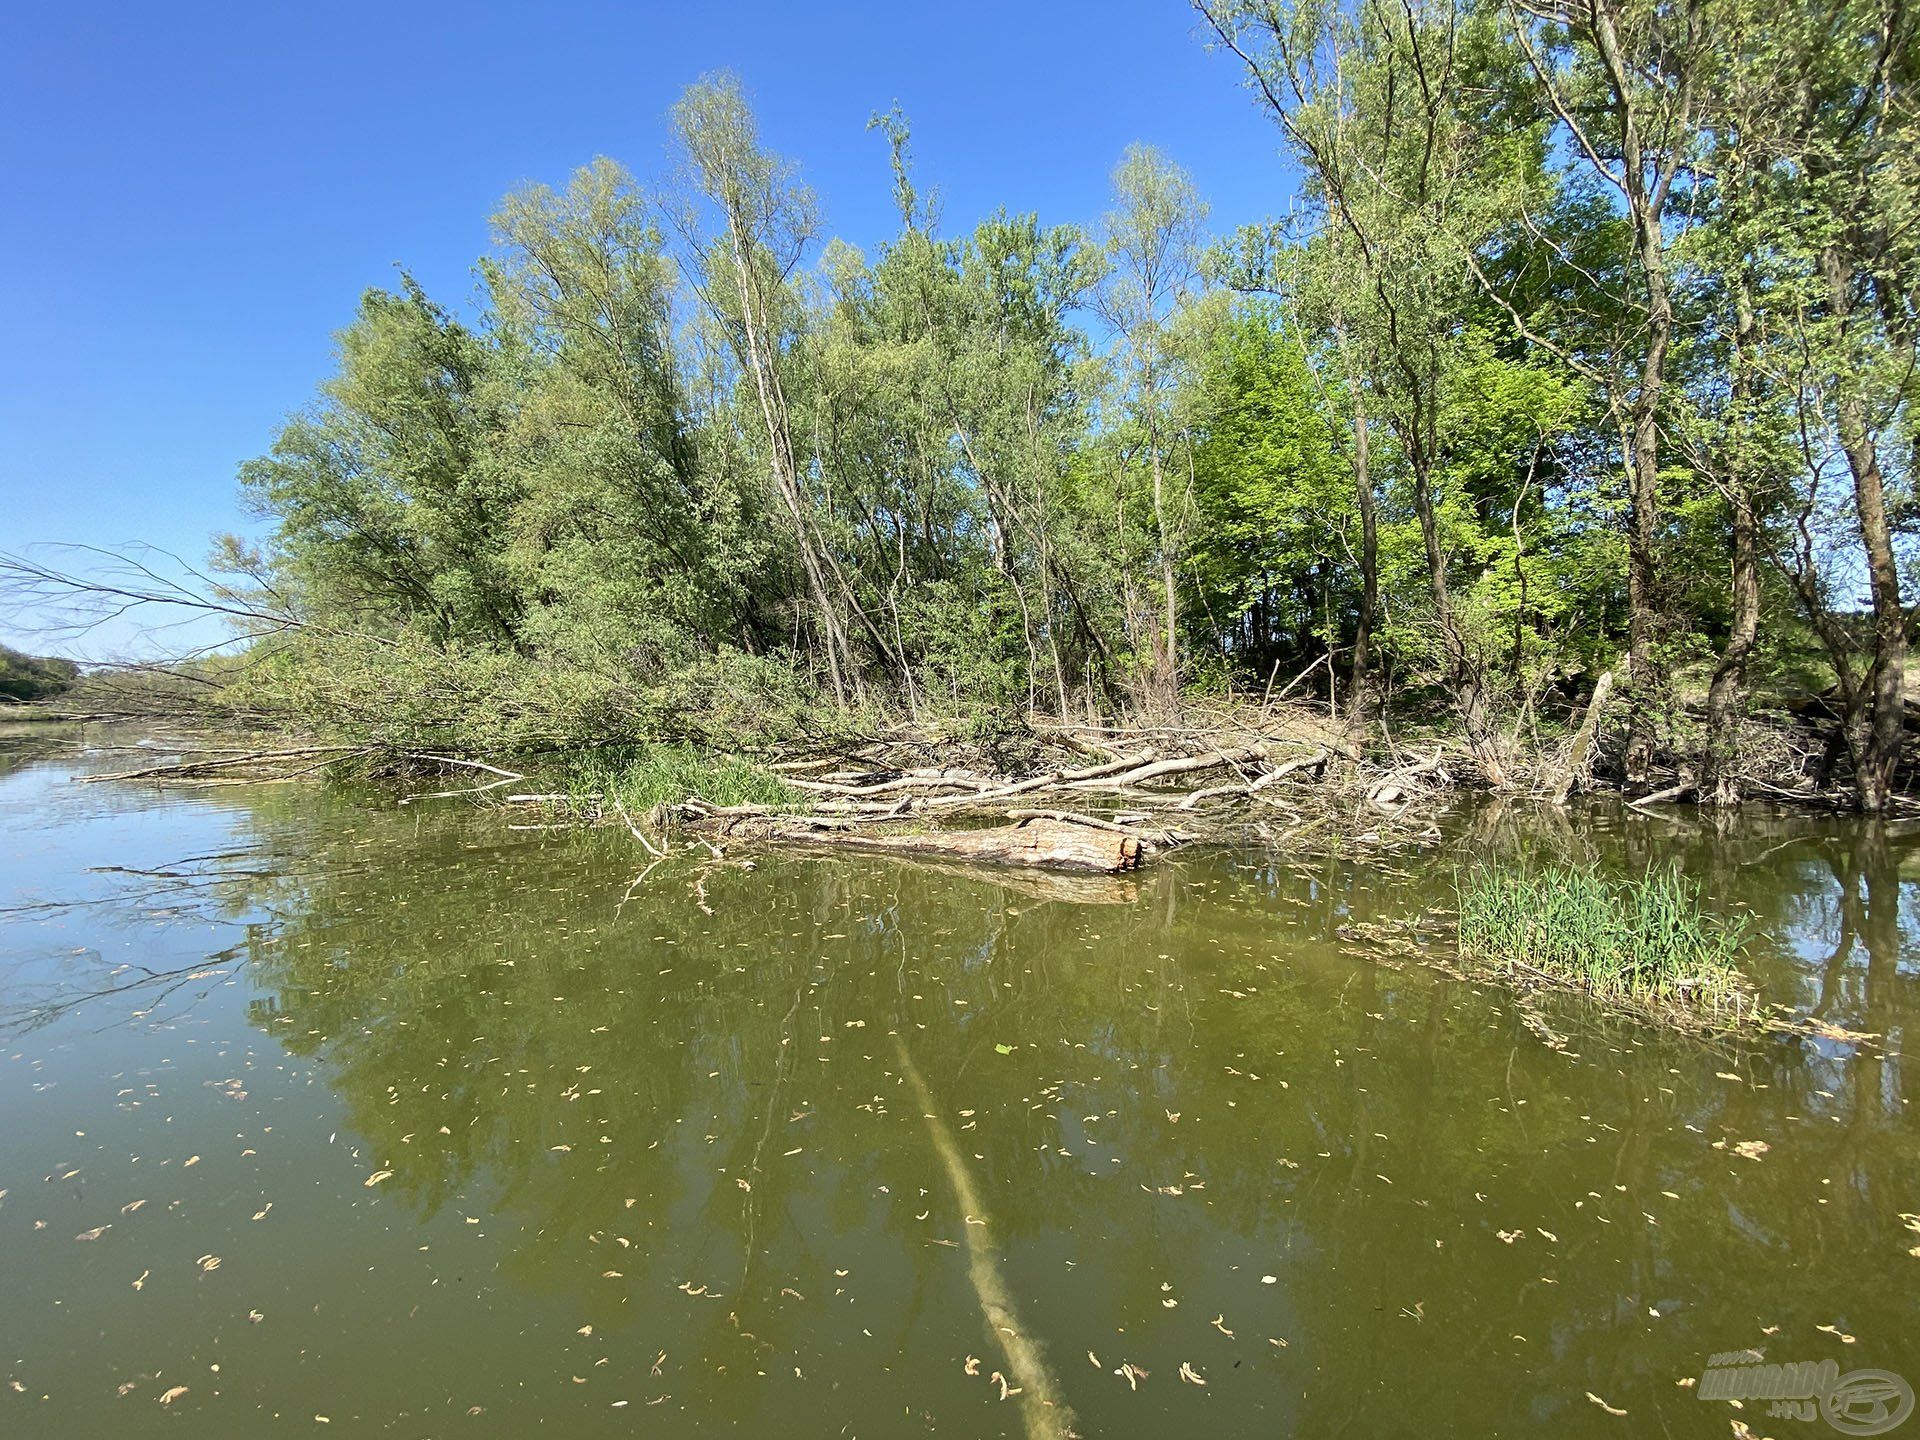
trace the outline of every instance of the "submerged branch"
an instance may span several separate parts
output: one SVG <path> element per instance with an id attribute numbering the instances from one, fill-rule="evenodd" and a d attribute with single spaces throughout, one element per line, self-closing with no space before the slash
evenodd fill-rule
<path id="1" fill-rule="evenodd" d="M 969 1258 L 968 1277 L 988 1330 L 1002 1354 L 1020 1400 L 1028 1440 L 1068 1440 L 1074 1433 L 1074 1413 L 1065 1403 L 1058 1380 L 1048 1366 L 1041 1344 L 1026 1331 L 1002 1274 L 991 1222 L 963 1155 L 902 1035 L 893 1035 L 898 1060 L 920 1106 L 929 1137 L 949 1182 L 954 1202 L 961 1215 Z"/>

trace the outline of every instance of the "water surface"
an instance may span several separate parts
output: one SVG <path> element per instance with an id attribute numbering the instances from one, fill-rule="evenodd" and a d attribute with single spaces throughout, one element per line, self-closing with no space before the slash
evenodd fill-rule
<path id="1" fill-rule="evenodd" d="M 1920 1373 L 1919 1134 L 1900 1050 L 1914 1001 L 1920 910 L 1902 835 L 1798 816 L 1755 815 L 1717 836 L 1690 818 L 1480 809 L 1426 845 L 1315 858 L 1191 851 L 1131 879 L 1070 884 L 845 856 L 755 855 L 753 867 L 675 859 L 649 873 L 625 834 L 508 829 L 504 815 L 291 785 L 185 790 L 72 781 L 129 758 L 48 737 L 0 741 L 0 1433 L 38 1437 L 335 1435 L 1023 1435 L 1068 1427 L 1085 1436 L 1690 1435 L 1833 1432 L 1699 1400 L 1686 1384 L 1716 1351 Z M 1555 1004 L 1530 1017 L 1502 990 L 1415 964 L 1414 947 L 1439 943 L 1456 866 L 1529 855 L 1590 858 L 1626 868 L 1671 855 L 1701 880 L 1714 907 L 1755 917 L 1754 967 L 1772 996 L 1884 1040 L 1712 1047 Z M 1017 1322 L 1011 1343 L 985 1318 L 982 1274 Z"/>

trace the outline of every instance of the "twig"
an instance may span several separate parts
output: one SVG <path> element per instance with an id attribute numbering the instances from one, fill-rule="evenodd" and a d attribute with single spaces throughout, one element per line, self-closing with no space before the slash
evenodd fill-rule
<path id="1" fill-rule="evenodd" d="M 618 813 L 635 839 L 652 855 L 659 859 L 665 859 L 667 852 L 656 847 L 646 836 L 632 818 L 618 795 L 613 793 L 610 797 Z"/>

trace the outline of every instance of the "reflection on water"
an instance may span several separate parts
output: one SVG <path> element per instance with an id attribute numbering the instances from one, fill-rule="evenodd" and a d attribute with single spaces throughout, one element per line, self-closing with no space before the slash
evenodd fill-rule
<path id="1" fill-rule="evenodd" d="M 1900 1050 L 1916 987 L 1910 844 L 1900 833 L 1796 816 L 1750 816 L 1717 835 L 1690 820 L 1482 808 L 1429 851 L 1314 859 L 1190 853 L 1127 882 L 1076 884 L 834 856 L 640 868 L 624 835 L 508 831 L 498 817 L 285 787 L 177 792 L 69 785 L 70 755 L 0 770 L 0 1271 L 7 1279 L 0 1413 L 10 1435 L 138 1435 L 184 1419 L 202 1436 L 252 1436 L 322 1417 L 354 1434 L 1046 1434 L 1005 1342 L 985 1321 L 972 1263 L 977 1238 L 1063 1413 L 1083 1435 L 1727 1434 L 1732 1412 L 1682 1386 L 1717 1351 L 1920 1373 L 1917 1132 Z M 1579 855 L 1627 867 L 1676 856 L 1721 907 L 1751 909 L 1765 938 L 1752 959 L 1771 996 L 1885 1039 L 1872 1047 L 1805 1041 L 1716 1049 L 1555 1005 L 1567 1052 L 1541 1044 L 1503 993 L 1413 964 L 1405 937 L 1438 932 L 1459 862 Z"/>

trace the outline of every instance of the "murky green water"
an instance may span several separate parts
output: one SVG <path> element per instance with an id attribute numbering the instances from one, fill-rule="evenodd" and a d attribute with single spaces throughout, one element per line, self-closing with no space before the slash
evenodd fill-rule
<path id="1" fill-rule="evenodd" d="M 0 1434 L 34 1436 L 333 1434 L 959 1436 L 1692 1435 L 1835 1433 L 1824 1426 L 1700 1401 L 1682 1382 L 1723 1350 L 1920 1373 L 1920 1162 L 1901 1037 L 1915 1008 L 1920 892 L 1902 876 L 1906 841 L 1835 822 L 1757 816 L 1715 839 L 1690 820 L 1481 811 L 1431 847 L 1285 865 L 1251 854 L 1185 854 L 1131 881 L 1062 885 L 849 857 L 759 856 L 756 869 L 674 860 L 648 874 L 625 835 L 519 831 L 446 801 L 409 808 L 290 786 L 184 792 L 69 783 L 75 769 L 125 761 L 17 739 L 0 748 Z M 1566 1052 L 1545 1045 L 1502 992 L 1405 963 L 1402 922 L 1444 902 L 1461 859 L 1530 850 L 1632 865 L 1674 854 L 1724 907 L 1750 907 L 1767 937 L 1753 958 L 1772 995 L 1888 1038 L 1878 1048 L 1798 1041 L 1728 1052 L 1554 1007 Z"/>

